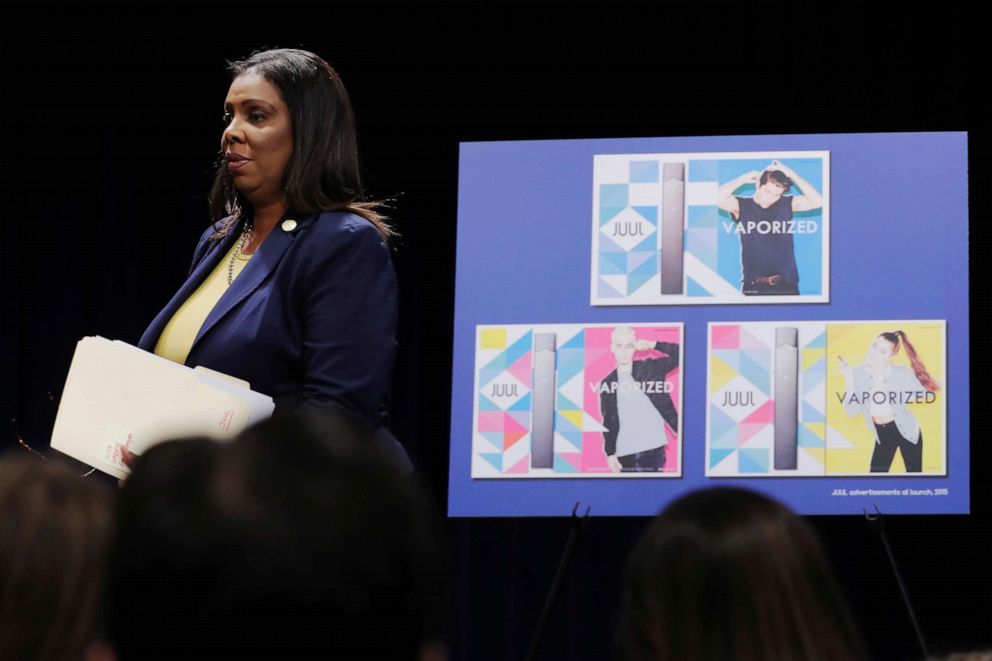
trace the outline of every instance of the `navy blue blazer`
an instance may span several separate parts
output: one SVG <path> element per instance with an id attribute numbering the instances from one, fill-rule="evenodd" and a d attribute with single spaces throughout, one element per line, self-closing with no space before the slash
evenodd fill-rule
<path id="1" fill-rule="evenodd" d="M 378 428 L 386 423 L 389 385 L 396 348 L 397 284 L 388 249 L 373 225 L 357 215 L 341 212 L 322 212 L 301 216 L 287 211 L 207 317 L 197 335 L 185 363 L 190 367 L 201 365 L 248 381 L 253 389 L 272 397 L 278 411 L 298 408 L 340 407 Z M 240 235 L 240 225 L 220 240 L 210 240 L 217 223 L 201 235 L 188 278 L 142 335 L 138 347 L 152 352 L 161 333 L 178 308 L 206 278 Z M 296 220 L 295 228 L 285 231 L 283 221 Z"/>

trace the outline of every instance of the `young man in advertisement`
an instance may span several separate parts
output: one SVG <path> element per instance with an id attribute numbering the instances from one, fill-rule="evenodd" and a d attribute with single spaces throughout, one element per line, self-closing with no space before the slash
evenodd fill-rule
<path id="1" fill-rule="evenodd" d="M 798 295 L 799 274 L 796 263 L 793 236 L 798 230 L 799 223 L 793 220 L 793 213 L 817 209 L 823 206 L 823 198 L 815 188 L 792 169 L 774 159 L 763 171 L 750 171 L 718 188 L 718 207 L 730 214 L 736 224 L 736 230 L 741 239 L 742 293 L 746 295 Z M 747 184 L 753 184 L 756 190 L 753 197 L 736 196 L 734 191 Z M 794 184 L 802 195 L 785 195 Z"/>
<path id="2" fill-rule="evenodd" d="M 628 327 L 616 327 L 611 334 L 611 348 L 618 366 L 602 380 L 600 390 L 600 406 L 603 417 L 604 433 L 604 449 L 611 472 L 657 472 L 664 469 L 668 441 L 665 428 L 666 422 L 676 433 L 678 429 L 678 415 L 671 397 L 671 384 L 666 381 L 667 374 L 679 366 L 679 344 L 636 339 L 635 331 Z M 633 360 L 634 351 L 653 350 L 665 353 L 666 357 Z"/>

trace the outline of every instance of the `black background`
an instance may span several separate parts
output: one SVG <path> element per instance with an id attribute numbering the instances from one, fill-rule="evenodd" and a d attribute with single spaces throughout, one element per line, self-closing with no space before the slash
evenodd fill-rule
<path id="1" fill-rule="evenodd" d="M 428 3 L 349 3 L 33 5 L 7 17 L 3 84 L 4 204 L 0 212 L 0 267 L 5 285 L 2 328 L 2 413 L 9 426 L 0 446 L 14 452 L 17 432 L 35 447 L 45 447 L 75 341 L 92 333 L 133 342 L 184 279 L 196 239 L 207 222 L 205 195 L 220 135 L 223 98 L 229 81 L 224 63 L 265 47 L 303 47 L 329 60 L 345 81 L 357 111 L 367 191 L 374 197 L 396 197 L 392 217 L 401 234 L 394 257 L 401 284 L 400 351 L 394 381 L 394 429 L 416 460 L 443 510 L 446 496 L 459 141 L 515 139 L 942 130 L 969 130 L 969 185 L 978 206 L 986 198 L 988 119 L 976 98 L 988 79 L 985 40 L 977 15 L 966 3 L 934 3 L 921 10 L 907 5 L 852 2 L 792 3 Z M 454 659 L 522 659 L 570 528 L 565 520 L 449 520 L 447 526 L 452 554 L 451 654 Z M 932 651 L 992 647 L 991 492 L 983 473 L 990 460 L 979 399 L 972 450 L 972 516 L 888 517 L 888 533 Z M 625 558 L 646 519 L 594 519 L 589 525 L 548 629 L 542 659 L 609 657 Z M 861 517 L 813 517 L 875 658 L 918 658 L 918 646 L 878 536 Z M 903 235 L 896 217 L 889 219 L 892 241 L 926 241 L 926 237 Z M 972 268 L 972 291 L 986 288 L 981 256 Z M 984 218 L 971 225 L 971 246 L 982 246 Z M 981 336 L 972 344 L 973 370 L 981 370 Z M 933 209 L 935 231 L 940 231 L 940 209 Z M 676 93 L 662 92 L 674 75 Z"/>

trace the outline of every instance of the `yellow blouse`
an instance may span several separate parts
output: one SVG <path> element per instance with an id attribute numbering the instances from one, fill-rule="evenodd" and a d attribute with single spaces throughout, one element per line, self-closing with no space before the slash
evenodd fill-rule
<path id="1" fill-rule="evenodd" d="M 240 274 L 252 256 L 244 255 L 238 250 L 240 241 L 236 241 L 232 247 L 203 282 L 178 309 L 163 330 L 154 349 L 154 353 L 180 364 L 184 364 L 195 339 L 206 318 L 228 288 L 228 277 L 232 259 L 234 260 L 233 273 L 234 279 Z"/>

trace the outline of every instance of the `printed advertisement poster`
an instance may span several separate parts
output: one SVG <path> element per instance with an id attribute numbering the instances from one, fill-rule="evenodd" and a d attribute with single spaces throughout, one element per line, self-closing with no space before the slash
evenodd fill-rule
<path id="1" fill-rule="evenodd" d="M 711 476 L 837 476 L 946 475 L 946 356 L 945 321 L 898 321 L 864 321 L 714 323 L 709 325 L 706 475 Z"/>
<path id="2" fill-rule="evenodd" d="M 448 515 L 455 517 L 570 516 L 578 503 L 593 516 L 652 516 L 686 492 L 717 486 L 741 486 L 769 495 L 804 515 L 926 514 L 961 514 L 970 512 L 971 451 L 968 138 L 964 132 L 693 136 L 463 142 L 459 149 L 458 220 L 452 360 Z M 611 336 L 617 327 L 634 331 L 618 339 Z"/>
<path id="3" fill-rule="evenodd" d="M 792 152 L 770 152 L 634 154 L 598 155 L 594 156 L 591 303 L 595 305 L 640 305 L 740 303 L 812 303 L 828 301 L 830 208 L 829 151 Z"/>
<path id="4" fill-rule="evenodd" d="M 682 324 L 636 324 L 479 325 L 476 329 L 473 448 L 471 473 L 473 478 L 680 477 L 681 471 Z"/>

